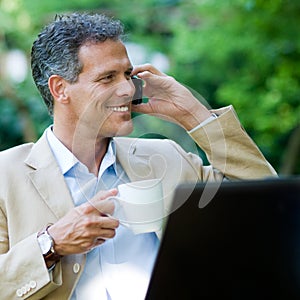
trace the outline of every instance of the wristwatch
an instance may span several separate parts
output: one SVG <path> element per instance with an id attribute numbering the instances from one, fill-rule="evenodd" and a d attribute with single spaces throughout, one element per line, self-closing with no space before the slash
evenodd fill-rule
<path id="1" fill-rule="evenodd" d="M 55 266 L 56 264 L 60 259 L 62 257 L 58 254 L 57 254 L 54 248 L 54 241 L 50 234 L 49 235 L 48 228 L 53 224 L 49 224 L 44 230 L 40 231 L 37 235 L 37 239 L 40 247 L 47 267 L 50 272 Z"/>

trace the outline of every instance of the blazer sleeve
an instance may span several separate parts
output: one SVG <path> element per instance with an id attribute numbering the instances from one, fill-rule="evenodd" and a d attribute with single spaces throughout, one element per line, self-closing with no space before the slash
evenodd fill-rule
<path id="1" fill-rule="evenodd" d="M 49 273 L 47 268 L 36 237 L 39 228 L 43 228 L 41 224 L 48 221 L 47 215 L 41 209 L 44 205 L 41 200 L 41 205 L 35 210 L 33 198 L 36 192 L 30 185 L 24 168 L 24 158 L 28 153 L 23 146 L 7 151 L 1 153 L 0 163 L 1 169 L 0 202 L 0 299 L 41 299 L 51 292 L 57 289 L 62 283 L 62 275 L 60 263 L 56 265 L 53 271 Z"/>
<path id="2" fill-rule="evenodd" d="M 1 210 L 0 213 L 0 246 L 0 299 L 41 299 L 62 284 L 60 265 L 58 263 L 53 272 L 49 273 L 45 265 L 36 237 L 36 233 L 31 235 L 17 243 L 7 251 L 9 242 L 5 228 L 5 218 Z"/>
<path id="3" fill-rule="evenodd" d="M 205 181 L 214 178 L 219 178 L 222 173 L 226 178 L 233 179 L 258 179 L 273 176 L 277 176 L 276 172 L 244 129 L 239 120 L 232 105 L 221 109 L 211 111 L 218 115 L 218 118 L 199 128 L 190 134 L 190 135 L 197 144 L 206 154 L 207 158 L 211 165 L 202 169 L 199 175 L 200 179 Z"/>

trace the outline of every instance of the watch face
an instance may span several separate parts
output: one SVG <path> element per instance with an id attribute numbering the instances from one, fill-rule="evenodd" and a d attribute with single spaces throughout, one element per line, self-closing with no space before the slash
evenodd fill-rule
<path id="1" fill-rule="evenodd" d="M 44 233 L 45 234 L 41 234 L 38 238 L 39 243 L 42 251 L 43 255 L 47 254 L 50 250 L 52 246 L 52 240 L 50 236 Z"/>

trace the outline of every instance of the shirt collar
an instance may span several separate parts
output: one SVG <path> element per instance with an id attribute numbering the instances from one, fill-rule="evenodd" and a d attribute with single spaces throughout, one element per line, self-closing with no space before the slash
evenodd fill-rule
<path id="1" fill-rule="evenodd" d="M 115 143 L 112 138 L 109 143 L 107 151 L 101 163 L 100 168 L 98 175 L 98 177 L 101 177 L 104 172 L 107 168 L 111 166 L 113 167 L 115 172 L 117 173 L 116 162 L 116 148 Z"/>
<path id="2" fill-rule="evenodd" d="M 61 142 L 54 134 L 52 130 L 53 124 L 46 129 L 47 140 L 54 155 L 63 174 L 63 175 L 67 173 L 73 167 L 80 162 L 73 154 L 70 150 L 65 147 Z M 116 157 L 116 147 L 115 143 L 113 139 L 111 139 L 106 153 L 101 164 L 99 172 L 100 177 L 106 169 L 111 165 L 112 165 L 117 174 Z"/>
<path id="3" fill-rule="evenodd" d="M 54 155 L 63 174 L 64 174 L 70 170 L 77 162 L 78 164 L 78 159 L 73 155 L 71 151 L 64 146 L 54 134 L 52 130 L 52 125 L 46 129 L 46 131 L 47 139 L 49 143 L 51 149 Z"/>

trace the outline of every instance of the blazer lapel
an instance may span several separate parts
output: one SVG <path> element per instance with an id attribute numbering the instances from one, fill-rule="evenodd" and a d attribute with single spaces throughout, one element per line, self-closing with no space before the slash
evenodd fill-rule
<path id="1" fill-rule="evenodd" d="M 64 178 L 58 166 L 50 148 L 45 133 L 43 135 L 34 145 L 25 162 L 32 170 L 27 173 L 30 179 L 40 196 L 47 204 L 49 208 L 58 219 L 65 215 L 74 205 L 71 196 L 64 180 Z"/>
<path id="2" fill-rule="evenodd" d="M 137 146 L 138 142 L 138 139 L 119 138 L 115 138 L 117 159 L 120 163 L 131 181 L 135 181 L 151 179 L 156 178 L 155 170 L 151 167 L 150 162 L 150 158 L 149 154 L 141 152 Z"/>

